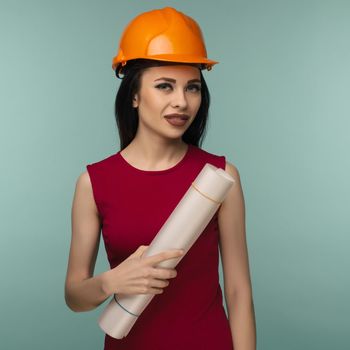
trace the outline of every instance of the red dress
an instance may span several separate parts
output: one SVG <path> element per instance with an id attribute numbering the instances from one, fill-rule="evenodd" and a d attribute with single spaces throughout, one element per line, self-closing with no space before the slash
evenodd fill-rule
<path id="1" fill-rule="evenodd" d="M 228 320 L 224 309 L 222 292 L 219 282 L 218 264 L 219 260 L 219 243 L 218 210 L 198 239 L 175 268 L 178 276 L 169 280 L 169 285 L 163 289 L 163 293 L 155 296 L 139 317 L 127 336 L 121 340 L 105 335 L 105 350 L 177 350 L 181 349 L 200 350 L 212 349 L 233 350 L 233 343 Z M 205 151 L 195 145 L 189 145 L 187 153 L 176 165 L 166 170 L 148 171 L 137 169 L 127 162 L 119 152 L 95 163 L 87 165 L 92 185 L 94 198 L 102 221 L 102 234 L 111 269 L 117 266 L 137 249 L 141 245 L 149 245 L 175 207 L 206 163 L 210 163 L 225 170 L 225 156 L 218 156 Z"/>

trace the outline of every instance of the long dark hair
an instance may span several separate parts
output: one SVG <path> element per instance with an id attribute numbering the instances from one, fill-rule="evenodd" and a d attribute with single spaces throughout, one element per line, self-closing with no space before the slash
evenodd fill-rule
<path id="1" fill-rule="evenodd" d="M 139 91 L 140 85 L 140 79 L 143 72 L 146 68 L 157 66 L 185 64 L 179 63 L 142 59 L 136 59 L 128 62 L 121 70 L 117 67 L 116 73 L 117 77 L 121 79 L 121 83 L 116 96 L 115 105 L 115 118 L 119 133 L 121 151 L 128 146 L 134 138 L 136 134 L 138 126 L 138 113 L 136 108 L 134 108 L 132 103 L 134 95 Z M 209 91 L 201 70 L 204 67 L 195 63 L 194 65 L 199 67 L 200 71 L 201 85 L 201 104 L 195 118 L 190 126 L 182 136 L 182 140 L 186 143 L 201 147 L 206 131 L 210 98 Z"/>

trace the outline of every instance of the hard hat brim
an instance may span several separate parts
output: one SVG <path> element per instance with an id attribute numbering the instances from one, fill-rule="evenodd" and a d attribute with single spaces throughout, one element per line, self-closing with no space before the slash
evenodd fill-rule
<path id="1" fill-rule="evenodd" d="M 165 54 L 163 55 L 157 55 L 131 58 L 122 60 L 118 59 L 118 56 L 114 57 L 112 64 L 112 67 L 114 71 L 116 69 L 118 65 L 122 64 L 124 66 L 127 62 L 127 61 L 135 59 L 145 59 L 161 61 L 179 63 L 194 63 L 203 64 L 210 67 L 210 68 L 214 65 L 220 62 L 212 60 L 211 60 L 204 57 L 192 56 L 187 55 L 185 56 L 173 55 Z"/>

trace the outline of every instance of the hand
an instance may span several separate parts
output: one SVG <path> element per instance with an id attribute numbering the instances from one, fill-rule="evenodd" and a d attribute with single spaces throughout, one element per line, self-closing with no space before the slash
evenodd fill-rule
<path id="1" fill-rule="evenodd" d="M 147 257 L 142 257 L 148 246 L 140 246 L 138 249 L 119 265 L 105 273 L 105 278 L 104 289 L 108 295 L 117 294 L 161 294 L 164 288 L 169 285 L 168 279 L 176 277 L 177 273 L 175 269 L 154 267 L 163 261 L 179 257 L 185 253 L 180 250 L 176 249 L 164 251 L 155 255 Z"/>

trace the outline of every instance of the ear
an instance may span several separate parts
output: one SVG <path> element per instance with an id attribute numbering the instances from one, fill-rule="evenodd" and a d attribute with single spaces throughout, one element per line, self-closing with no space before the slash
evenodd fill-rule
<path id="1" fill-rule="evenodd" d="M 133 107 L 136 108 L 138 107 L 138 98 L 137 94 L 135 94 L 132 102 Z"/>

